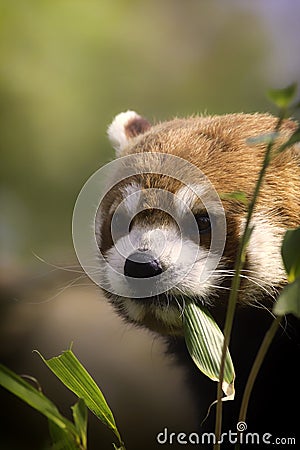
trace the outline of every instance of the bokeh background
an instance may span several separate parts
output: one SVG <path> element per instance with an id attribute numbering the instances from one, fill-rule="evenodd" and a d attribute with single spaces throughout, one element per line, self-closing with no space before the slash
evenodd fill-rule
<path id="1" fill-rule="evenodd" d="M 72 212 L 76 198 L 84 182 L 96 169 L 114 157 L 106 137 L 107 126 L 116 114 L 127 109 L 134 109 L 152 121 L 198 113 L 275 111 L 264 94 L 269 88 L 281 87 L 299 80 L 300 4 L 297 0 L 150 0 L 22 0 L 0 0 L 0 85 L 1 201 L 0 324 L 0 360 L 19 373 L 27 373 L 38 378 L 45 392 L 58 403 L 62 411 L 69 415 L 69 407 L 75 399 L 65 391 L 31 351 L 37 347 L 47 357 L 56 355 L 74 340 L 74 350 L 102 387 L 113 410 L 129 449 L 155 449 L 155 434 L 165 426 L 183 431 L 196 426 L 190 397 L 184 386 L 184 374 L 163 356 L 163 343 L 151 334 L 125 326 L 114 314 L 98 292 L 79 271 L 72 245 L 71 226 Z M 49 449 L 46 420 L 1 389 L 1 429 L 0 449 Z M 91 418 L 90 431 L 90 449 L 111 448 L 112 436 Z"/>

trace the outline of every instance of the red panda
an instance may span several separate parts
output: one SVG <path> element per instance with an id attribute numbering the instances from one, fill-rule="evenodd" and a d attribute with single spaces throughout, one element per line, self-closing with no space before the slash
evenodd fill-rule
<path id="1" fill-rule="evenodd" d="M 98 244 L 104 259 L 114 271 L 106 280 L 107 290 L 112 293 L 117 286 L 118 294 L 112 301 L 128 320 L 164 334 L 180 334 L 182 330 L 181 314 L 184 295 L 208 304 L 226 302 L 238 244 L 243 228 L 247 206 L 223 195 L 242 191 L 250 201 L 265 152 L 265 144 L 251 145 L 251 139 L 269 134 L 274 131 L 277 119 L 268 114 L 233 114 L 221 116 L 178 119 L 151 126 L 149 122 L 134 112 L 128 111 L 117 116 L 109 127 L 108 134 L 118 157 L 141 155 L 139 159 L 133 159 L 135 174 L 115 186 L 105 197 L 98 213 Z M 287 140 L 297 125 L 292 120 L 286 120 L 282 125 L 252 220 L 254 228 L 248 249 L 239 296 L 239 303 L 259 302 L 263 298 L 271 298 L 286 281 L 280 253 L 281 242 L 286 229 L 300 226 L 300 148 L 295 146 L 277 155 L 278 146 Z M 216 255 L 212 252 L 208 255 L 213 224 L 217 228 L 222 213 L 209 214 L 214 208 L 215 199 L 211 200 L 208 208 L 203 205 L 210 193 L 205 192 L 207 181 L 199 178 L 198 174 L 188 173 L 188 184 L 184 185 L 166 173 L 170 162 L 160 158 L 162 154 L 181 158 L 200 169 L 212 185 L 217 194 L 221 197 L 226 230 L 224 251 L 215 266 Z M 173 279 L 186 263 L 195 246 L 199 256 L 188 273 L 171 289 L 166 289 L 158 295 L 130 296 L 135 289 L 134 280 L 142 277 L 144 284 L 150 277 L 153 286 L 161 272 L 168 270 Z M 200 245 L 188 234 L 179 233 L 176 221 L 170 215 L 177 212 L 176 198 L 183 203 L 195 218 L 200 238 Z M 155 189 L 172 194 L 165 200 L 172 211 L 163 211 L 156 196 L 151 192 Z M 153 155 L 152 164 L 156 163 L 155 173 L 140 173 L 147 153 Z M 118 236 L 114 243 L 111 234 L 112 220 L 116 211 L 115 226 Z M 122 235 L 122 217 L 131 223 Z M 206 270 L 206 279 L 201 282 L 201 271 Z M 126 276 L 120 281 L 117 276 L 118 272 Z M 186 250 L 178 253 L 179 244 Z M 118 240 L 123 253 L 118 250 Z M 121 202 L 123 209 L 116 209 Z M 104 267 L 103 278 L 107 274 Z M 148 207 L 140 206 L 146 202 Z M 137 261 L 131 261 L 133 255 Z"/>
<path id="2" fill-rule="evenodd" d="M 132 171 L 118 181 L 118 174 L 114 173 L 112 187 L 107 192 L 98 210 L 95 224 L 98 247 L 102 256 L 101 269 L 102 285 L 109 300 L 125 320 L 166 336 L 175 336 L 179 353 L 184 353 L 182 335 L 182 314 L 186 296 L 215 310 L 218 317 L 218 308 L 226 308 L 238 245 L 244 227 L 247 203 L 227 194 L 242 192 L 247 202 L 251 200 L 266 149 L 264 138 L 273 134 L 278 119 L 268 114 L 231 114 L 220 116 L 199 116 L 173 120 L 153 125 L 132 110 L 117 115 L 108 129 L 108 136 L 121 162 L 119 168 L 131 166 Z M 286 230 L 300 226 L 300 148 L 297 144 L 281 152 L 277 151 L 281 144 L 287 141 L 298 125 L 292 120 L 284 120 L 275 141 L 270 161 L 252 218 L 253 230 L 247 251 L 238 298 L 238 304 L 259 306 L 268 309 L 287 280 L 281 259 L 281 242 Z M 232 345 L 238 346 L 245 339 L 239 350 L 247 354 L 248 337 L 243 331 L 251 329 L 253 342 L 258 335 L 261 341 L 265 330 L 259 330 L 259 319 L 254 323 L 247 308 L 241 308 L 246 325 Z M 217 250 L 210 251 L 214 233 L 217 238 Z M 250 350 L 248 356 L 251 364 L 253 355 Z M 186 215 L 191 221 L 185 226 Z M 179 170 L 185 182 L 177 176 Z M 178 227 L 178 216 L 183 225 Z M 161 192 L 166 194 L 161 202 Z"/>

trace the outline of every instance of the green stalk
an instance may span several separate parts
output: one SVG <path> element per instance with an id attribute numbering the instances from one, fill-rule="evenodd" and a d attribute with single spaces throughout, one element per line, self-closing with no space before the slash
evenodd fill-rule
<path id="1" fill-rule="evenodd" d="M 240 283 L 240 274 L 244 265 L 246 249 L 249 241 L 249 234 L 251 231 L 250 225 L 256 203 L 265 175 L 268 166 L 270 162 L 271 151 L 275 141 L 272 139 L 267 146 L 263 162 L 250 204 L 248 210 L 244 232 L 240 241 L 235 266 L 235 271 L 231 287 L 226 316 L 224 330 L 224 340 L 220 368 L 220 373 L 217 391 L 217 404 L 216 413 L 215 434 L 217 442 L 214 446 L 214 450 L 219 450 L 221 446 L 219 442 L 222 430 L 222 385 L 224 376 L 225 360 L 227 348 L 229 347 L 233 322 Z M 274 131 L 278 132 L 285 116 L 285 110 L 282 109 Z"/>

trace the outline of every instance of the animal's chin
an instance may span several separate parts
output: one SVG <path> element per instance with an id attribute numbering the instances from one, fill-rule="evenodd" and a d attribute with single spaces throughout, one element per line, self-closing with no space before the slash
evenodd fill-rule
<path id="1" fill-rule="evenodd" d="M 162 294 L 151 297 L 128 299 L 127 300 L 134 308 L 127 308 L 128 316 L 129 320 L 130 320 L 138 325 L 159 333 L 163 335 L 183 335 L 183 315 L 184 301 L 182 297 L 180 298 L 170 294 Z M 134 313 L 140 309 L 140 315 Z"/>
<path id="2" fill-rule="evenodd" d="M 183 332 L 182 319 L 177 321 L 180 323 L 171 322 L 173 323 L 166 322 L 162 319 L 158 319 L 154 313 L 148 312 L 145 316 L 142 322 L 137 324 L 147 328 L 150 330 L 165 336 L 182 336 Z"/>
<path id="3" fill-rule="evenodd" d="M 184 303 L 183 298 L 176 297 L 175 295 L 168 293 L 163 293 L 161 294 L 149 297 L 134 298 L 130 298 L 131 301 L 137 303 L 135 304 L 143 305 L 146 307 L 161 307 L 165 308 L 170 307 L 180 309 L 184 306 Z"/>

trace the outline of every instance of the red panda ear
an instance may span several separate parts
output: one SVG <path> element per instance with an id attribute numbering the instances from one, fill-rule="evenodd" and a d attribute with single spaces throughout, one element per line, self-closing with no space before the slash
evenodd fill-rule
<path id="1" fill-rule="evenodd" d="M 116 156 L 119 156 L 130 140 L 136 136 L 144 133 L 151 128 L 151 124 L 147 120 L 133 111 L 129 111 L 118 114 L 114 119 L 113 122 L 109 125 L 108 130 L 108 135 L 109 139 L 113 146 L 116 151 Z"/>

